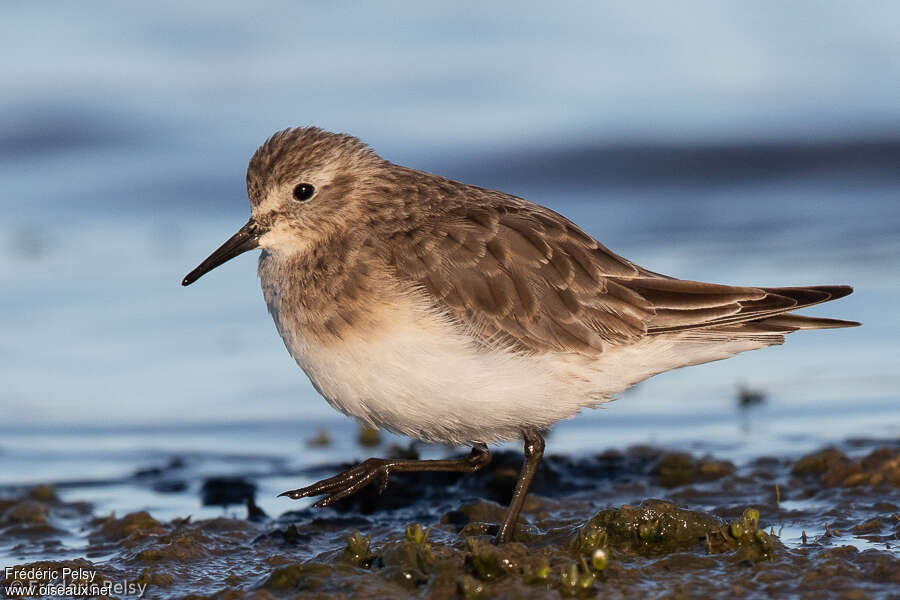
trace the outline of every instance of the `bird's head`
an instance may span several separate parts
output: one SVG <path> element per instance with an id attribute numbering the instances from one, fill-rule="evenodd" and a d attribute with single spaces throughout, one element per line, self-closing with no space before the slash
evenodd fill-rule
<path id="1" fill-rule="evenodd" d="M 247 251 L 260 247 L 272 253 L 290 253 L 301 252 L 341 232 L 365 213 L 366 191 L 377 185 L 378 175 L 387 163 L 364 144 L 352 136 L 332 133 L 314 127 L 286 129 L 275 134 L 259 147 L 251 159 L 247 170 L 247 188 L 251 206 L 251 216 L 247 223 L 183 279 L 182 285 L 189 285 L 210 270 Z"/>

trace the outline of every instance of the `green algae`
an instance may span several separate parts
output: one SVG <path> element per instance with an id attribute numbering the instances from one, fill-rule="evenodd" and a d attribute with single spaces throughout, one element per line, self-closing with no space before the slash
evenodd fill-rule
<path id="1" fill-rule="evenodd" d="M 539 556 L 523 564 L 522 576 L 525 583 L 531 585 L 539 585 L 546 584 L 551 574 L 551 568 L 549 560 L 546 556 Z"/>
<path id="2" fill-rule="evenodd" d="M 748 507 L 739 518 L 709 534 L 707 540 L 707 547 L 710 552 L 734 552 L 736 558 L 755 562 L 772 559 L 776 548 L 776 543 L 774 538 L 758 527 L 760 515 L 758 510 Z"/>
<path id="3" fill-rule="evenodd" d="M 321 429 L 314 435 L 306 440 L 306 446 L 312 448 L 321 448 L 331 446 L 333 442 L 327 430 Z"/>
<path id="4" fill-rule="evenodd" d="M 484 600 L 490 597 L 487 592 L 487 588 L 483 582 L 477 580 L 469 575 L 464 575 L 460 577 L 459 586 L 460 595 L 463 600 Z"/>
<path id="5" fill-rule="evenodd" d="M 44 503 L 28 499 L 26 499 L 14 504 L 5 510 L 2 516 L 3 523 L 9 524 L 16 523 L 39 524 L 47 524 L 49 515 L 49 507 Z"/>
<path id="6" fill-rule="evenodd" d="M 367 447 L 373 447 L 378 446 L 381 442 L 381 435 L 379 430 L 371 427 L 361 426 L 358 433 L 357 442 L 360 446 Z"/>
<path id="7" fill-rule="evenodd" d="M 160 545 L 140 551 L 135 556 L 136 560 L 143 562 L 176 561 L 185 562 L 196 561 L 206 556 L 208 544 L 189 535 L 173 535 L 160 539 Z"/>
<path id="8" fill-rule="evenodd" d="M 480 539 L 475 537 L 470 537 L 466 539 L 467 548 L 469 552 L 468 559 L 469 564 L 472 571 L 475 576 L 484 581 L 492 581 L 504 575 L 497 549 L 489 540 Z"/>
<path id="9" fill-rule="evenodd" d="M 81 563 L 109 580 L 128 578 L 149 586 L 149 598 L 407 597 L 452 598 L 527 597 L 772 596 L 853 597 L 860 589 L 873 596 L 900 586 L 900 561 L 890 548 L 858 550 L 841 544 L 864 538 L 883 547 L 897 545 L 900 526 L 900 497 L 887 474 L 897 453 L 880 451 L 855 460 L 834 452 L 807 460 L 756 462 L 743 469 L 711 458 L 695 459 L 645 448 L 634 452 L 598 455 L 602 470 L 592 471 L 592 462 L 549 461 L 556 473 L 545 480 L 555 487 L 585 481 L 588 473 L 628 473 L 599 492 L 582 486 L 580 495 L 557 495 L 548 500 L 530 494 L 513 542 L 498 546 L 490 541 L 506 508 L 492 500 L 463 501 L 460 494 L 445 497 L 443 512 L 424 516 L 435 500 L 421 500 L 413 513 L 382 511 L 365 518 L 314 512 L 289 513 L 276 520 L 255 522 L 231 518 L 161 522 L 142 512 L 91 519 L 88 513 L 80 517 L 88 550 L 98 559 Z M 50 489 L 1 500 L 4 515 L 14 507 L 25 516 L 31 509 L 51 524 L 79 514 L 76 506 L 62 503 Z M 866 484 L 827 486 L 824 475 L 835 472 L 834 464 L 851 465 L 852 472 L 866 474 Z M 784 521 L 780 511 L 812 533 L 806 542 L 785 540 L 774 534 Z M 11 534 L 21 544 L 31 543 L 16 529 L 23 521 L 0 522 L 0 533 Z M 804 512 L 796 508 L 807 498 L 833 508 L 824 522 L 821 508 Z M 665 497 L 632 505 L 624 500 L 659 494 Z M 877 484 L 870 483 L 874 473 L 884 474 Z M 565 468 L 582 479 L 566 479 Z"/>
<path id="10" fill-rule="evenodd" d="M 836 463 L 846 461 L 846 456 L 838 450 L 830 448 L 803 457 L 796 461 L 791 470 L 792 474 L 799 476 L 816 475 L 823 474 Z"/>
<path id="11" fill-rule="evenodd" d="M 304 564 L 294 564 L 275 569 L 266 579 L 261 587 L 268 590 L 316 590 L 321 588 L 325 585 L 325 581 L 331 577 L 335 570 L 333 565 L 321 563 L 308 563 Z"/>
<path id="12" fill-rule="evenodd" d="M 608 554 L 604 548 L 596 548 L 591 554 L 591 565 L 594 570 L 598 572 L 604 571 L 608 564 L 609 559 Z"/>
<path id="13" fill-rule="evenodd" d="M 609 543 L 622 550 L 644 555 L 663 554 L 696 547 L 706 538 L 707 533 L 720 527 L 720 523 L 713 517 L 699 512 L 679 508 L 670 502 L 659 500 L 647 500 L 638 507 L 624 506 L 619 509 L 608 509 L 600 512 L 588 522 L 587 528 L 594 532 L 593 536 L 606 536 Z"/>
<path id="14" fill-rule="evenodd" d="M 54 486 L 44 484 L 42 485 L 38 485 L 28 490 L 27 494 L 30 499 L 47 504 L 59 503 L 59 499 Z"/>
<path id="15" fill-rule="evenodd" d="M 90 507 L 84 503 L 64 503 L 60 501 L 53 487 L 48 485 L 41 485 L 23 490 L 17 497 L 0 498 L 0 534 L 10 539 L 27 538 L 37 543 L 51 544 L 55 539 L 66 535 L 63 520 L 82 518 L 90 513 Z"/>
<path id="16" fill-rule="evenodd" d="M 837 449 L 829 448 L 803 457 L 796 462 L 791 471 L 796 477 L 817 477 L 826 487 L 849 487 L 864 486 L 900 487 L 900 450 L 879 447 L 866 456 L 859 459 L 852 459 Z"/>
<path id="17" fill-rule="evenodd" d="M 434 568 L 435 560 L 430 544 L 403 539 L 398 541 L 386 543 L 381 553 L 381 560 L 385 569 L 385 575 L 388 579 L 404 585 L 415 587 L 427 583 Z"/>
<path id="18" fill-rule="evenodd" d="M 708 458 L 698 460 L 685 453 L 671 453 L 663 456 L 654 468 L 654 472 L 657 476 L 660 485 L 668 488 L 703 481 L 712 481 L 733 473 L 735 469 L 733 464 L 727 461 L 719 461 Z"/>
<path id="19" fill-rule="evenodd" d="M 582 558 L 579 562 L 573 562 L 561 571 L 559 585 L 558 589 L 563 596 L 587 596 L 592 595 L 591 593 L 596 577 L 594 573 Z"/>
<path id="20" fill-rule="evenodd" d="M 345 561 L 356 566 L 367 568 L 375 558 L 370 550 L 371 538 L 369 535 L 363 535 L 357 530 L 353 535 L 347 538 L 347 543 L 342 556 Z"/>
<path id="21" fill-rule="evenodd" d="M 424 529 L 420 523 L 412 523 L 407 526 L 405 531 L 407 540 L 416 544 L 425 545 L 430 531 L 429 527 Z"/>
<path id="22" fill-rule="evenodd" d="M 94 536 L 100 538 L 111 541 L 117 541 L 134 536 L 138 538 L 162 534 L 166 529 L 146 511 L 142 511 L 128 514 L 121 518 L 116 518 L 114 514 L 103 518 L 96 519 L 91 523 L 95 527 Z"/>

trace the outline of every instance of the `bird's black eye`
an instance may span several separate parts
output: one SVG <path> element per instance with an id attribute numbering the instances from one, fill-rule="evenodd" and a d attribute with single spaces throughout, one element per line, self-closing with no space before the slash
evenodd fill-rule
<path id="1" fill-rule="evenodd" d="M 305 201 L 309 199 L 313 196 L 315 192 L 315 188 L 310 184 L 305 183 L 301 183 L 294 187 L 293 192 L 293 196 L 295 200 L 300 201 Z"/>

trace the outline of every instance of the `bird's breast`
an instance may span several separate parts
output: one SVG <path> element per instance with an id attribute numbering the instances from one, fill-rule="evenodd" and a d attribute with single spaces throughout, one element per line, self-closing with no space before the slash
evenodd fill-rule
<path id="1" fill-rule="evenodd" d="M 362 299 L 336 299 L 332 310 L 301 297 L 307 290 L 286 280 L 280 269 L 261 262 L 260 275 L 265 298 L 286 347 L 320 393 L 335 408 L 366 423 L 426 441 L 456 443 L 518 438 L 523 427 L 546 427 L 561 418 L 570 416 L 582 406 L 585 398 L 568 392 L 573 379 L 561 373 L 562 363 L 546 357 L 530 357 L 499 349 L 486 349 L 457 324 L 416 295 L 386 288 L 367 298 L 358 318 L 333 332 L 323 325 L 340 314 L 340 304 L 357 302 Z"/>

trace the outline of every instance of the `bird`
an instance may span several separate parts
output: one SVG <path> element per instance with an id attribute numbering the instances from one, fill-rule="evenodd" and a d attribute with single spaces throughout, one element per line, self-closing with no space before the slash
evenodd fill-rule
<path id="1" fill-rule="evenodd" d="M 506 515 L 493 541 L 511 542 L 526 494 L 544 453 L 546 432 L 559 421 L 606 402 L 633 385 L 661 372 L 727 358 L 742 352 L 783 343 L 787 334 L 800 330 L 857 326 L 857 322 L 797 315 L 792 311 L 849 295 L 853 289 L 845 284 L 786 287 L 735 286 L 680 279 L 653 272 L 613 252 L 563 215 L 523 198 L 391 163 L 357 138 L 311 126 L 280 130 L 261 145 L 251 157 L 246 175 L 251 218 L 181 281 L 186 286 L 235 256 L 259 248 L 258 273 L 265 302 L 287 349 L 321 396 L 336 409 L 370 427 L 381 428 L 422 441 L 472 447 L 463 458 L 424 460 L 371 458 L 336 475 L 280 495 L 295 499 L 322 496 L 314 505 L 327 506 L 375 483 L 383 493 L 393 473 L 428 471 L 474 472 L 490 464 L 489 444 L 521 439 L 525 458 Z"/>

